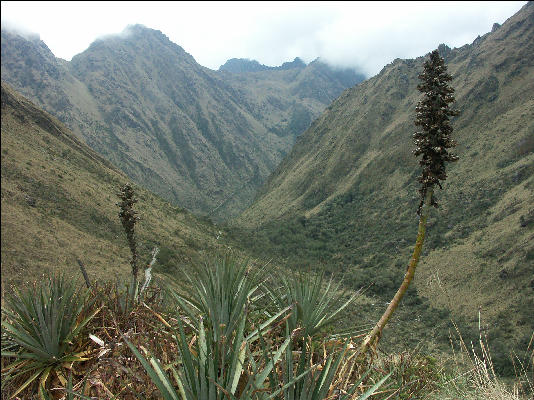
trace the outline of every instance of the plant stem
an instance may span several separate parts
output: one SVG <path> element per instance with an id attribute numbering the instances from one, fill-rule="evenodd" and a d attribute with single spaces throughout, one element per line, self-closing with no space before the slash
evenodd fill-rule
<path id="1" fill-rule="evenodd" d="M 363 355 L 371 345 L 376 346 L 381 336 L 383 329 L 398 306 L 413 279 L 420 256 L 425 237 L 426 227 L 426 223 L 431 203 L 433 189 L 429 188 L 426 193 L 424 205 L 419 221 L 418 233 L 413 253 L 402 283 L 395 295 L 382 316 L 372 330 L 365 338 L 360 348 L 360 355 Z"/>
<path id="2" fill-rule="evenodd" d="M 79 265 L 85 281 L 87 288 L 91 288 L 90 282 L 84 265 L 80 259 L 77 259 L 77 261 Z"/>

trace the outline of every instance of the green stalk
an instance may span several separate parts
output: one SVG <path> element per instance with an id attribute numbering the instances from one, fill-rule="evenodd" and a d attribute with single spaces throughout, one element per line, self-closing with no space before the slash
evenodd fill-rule
<path id="1" fill-rule="evenodd" d="M 433 189 L 429 188 L 426 193 L 423 210 L 421 212 L 418 229 L 418 233 L 413 253 L 402 283 L 395 295 L 382 316 L 372 330 L 365 338 L 360 347 L 360 355 L 364 355 L 371 345 L 375 347 L 381 336 L 383 329 L 400 303 L 400 302 L 407 290 L 415 274 L 415 271 L 419 261 L 425 237 L 426 228 L 426 224 L 432 199 Z"/>

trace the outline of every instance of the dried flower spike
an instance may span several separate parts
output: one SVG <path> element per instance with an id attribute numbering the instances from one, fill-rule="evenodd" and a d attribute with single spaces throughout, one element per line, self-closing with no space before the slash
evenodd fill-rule
<path id="1" fill-rule="evenodd" d="M 137 200 L 134 196 L 134 192 L 132 186 L 128 183 L 123 186 L 121 186 L 118 194 L 117 194 L 121 201 L 117 204 L 120 208 L 119 217 L 123 226 L 132 255 L 131 264 L 134 283 L 134 290 L 137 285 L 137 278 L 138 268 L 137 261 L 138 257 L 136 240 L 135 235 L 135 223 L 140 219 L 133 207 Z"/>
<path id="2" fill-rule="evenodd" d="M 447 84 L 453 79 L 448 73 L 443 59 L 435 49 L 430 55 L 430 59 L 425 62 L 423 71 L 419 78 L 422 82 L 417 86 L 418 90 L 424 94 L 424 98 L 416 105 L 416 114 L 415 125 L 421 127 L 421 131 L 416 132 L 413 137 L 416 147 L 413 152 L 415 156 L 423 155 L 419 163 L 424 168 L 418 180 L 422 185 L 419 190 L 421 197 L 418 212 L 420 214 L 427 191 L 437 185 L 442 188 L 440 181 L 444 181 L 447 176 L 445 172 L 445 162 L 455 162 L 459 158 L 447 150 L 457 144 L 450 138 L 453 130 L 449 118 L 458 114 L 457 110 L 450 109 L 448 105 L 454 102 L 454 89 Z M 437 208 L 438 204 L 432 194 L 431 204 Z"/>

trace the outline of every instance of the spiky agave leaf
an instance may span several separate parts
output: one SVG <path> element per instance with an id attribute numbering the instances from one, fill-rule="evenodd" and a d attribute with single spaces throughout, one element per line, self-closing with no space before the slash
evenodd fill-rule
<path id="1" fill-rule="evenodd" d="M 14 397 L 40 377 L 40 386 L 45 386 L 51 373 L 59 374 L 62 368 L 62 364 L 66 362 L 86 361 L 86 354 L 82 352 L 75 353 L 70 349 L 72 341 L 77 337 L 88 322 L 98 313 L 99 309 L 84 319 L 80 320 L 87 305 L 88 291 L 84 289 L 77 289 L 74 283 L 68 281 L 62 276 L 55 276 L 43 281 L 37 287 L 20 292 L 16 290 L 11 294 L 6 295 L 6 307 L 1 308 L 4 317 L 1 323 L 5 337 L 8 341 L 11 351 L 2 343 L 2 357 L 13 357 L 17 360 L 6 368 L 4 376 L 8 381 L 18 377 L 29 376 L 27 380 L 14 392 Z M 16 342 L 16 350 L 12 344 Z"/>
<path id="2" fill-rule="evenodd" d="M 358 296 L 358 292 L 351 295 L 348 300 L 344 300 L 346 292 L 340 290 L 342 283 L 340 282 L 334 283 L 333 278 L 325 282 L 324 273 L 317 274 L 312 278 L 308 275 L 298 273 L 289 278 L 281 277 L 282 285 L 277 289 L 273 289 L 265 288 L 270 294 L 274 302 L 280 308 L 293 305 L 296 307 L 288 320 L 288 325 L 291 332 L 300 327 L 302 329 L 301 336 L 314 336 L 324 328 L 333 324 L 339 319 L 343 310 Z"/>

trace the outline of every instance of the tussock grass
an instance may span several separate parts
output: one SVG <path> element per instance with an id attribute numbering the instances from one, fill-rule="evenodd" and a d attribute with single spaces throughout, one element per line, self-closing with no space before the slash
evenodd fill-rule
<path id="1" fill-rule="evenodd" d="M 534 331 L 524 355 L 510 354 L 515 370 L 515 377 L 510 380 L 505 380 L 496 373 L 493 362 L 487 336 L 483 336 L 481 332 L 478 342 L 466 344 L 456 325 L 457 344 L 456 349 L 452 338 L 450 343 L 453 349 L 454 375 L 444 381 L 433 398 L 437 399 L 450 400 L 461 398 L 467 400 L 522 400 L 531 399 L 534 394 Z"/>

